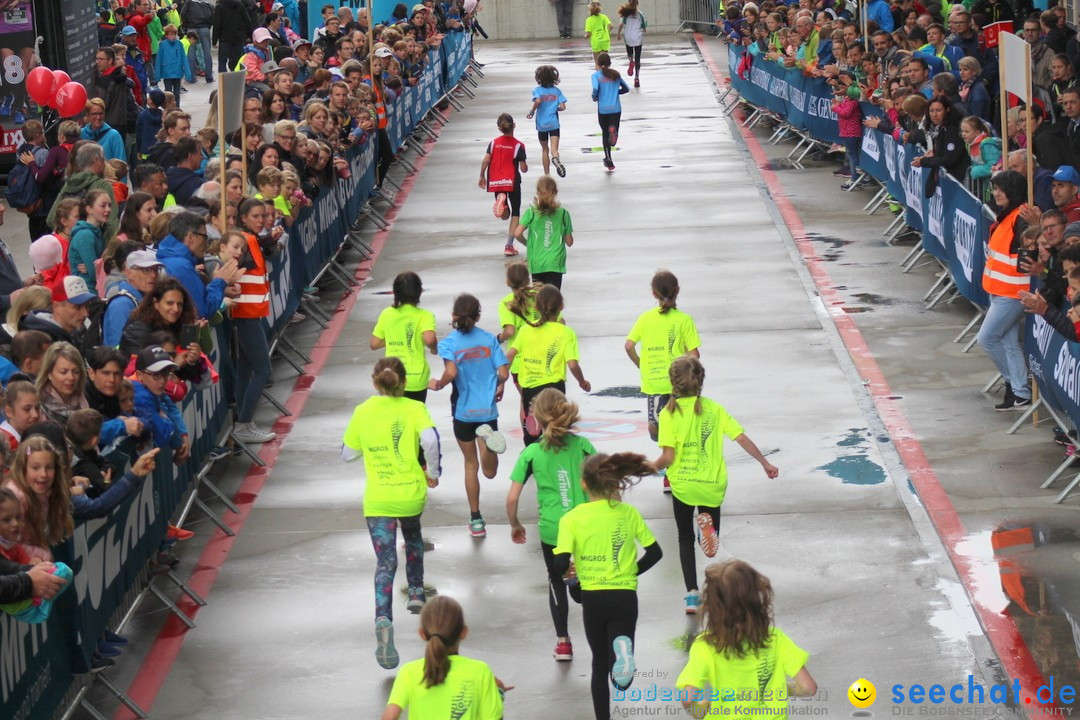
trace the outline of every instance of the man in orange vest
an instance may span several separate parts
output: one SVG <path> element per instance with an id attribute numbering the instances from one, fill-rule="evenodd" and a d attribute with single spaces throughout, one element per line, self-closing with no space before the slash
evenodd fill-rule
<path id="1" fill-rule="evenodd" d="M 1018 260 L 1022 234 L 1027 225 L 1021 216 L 1027 198 L 1026 179 L 1016 171 L 1003 171 L 992 177 L 991 188 L 995 203 L 999 208 L 997 222 L 992 226 L 982 281 L 983 288 L 990 296 L 990 305 L 978 335 L 978 342 L 993 361 L 999 372 L 1006 380 L 1005 400 L 994 408 L 1001 412 L 1031 406 L 1031 397 L 1028 372 L 1020 339 L 1020 331 L 1024 316 L 1024 308 L 1019 294 L 1030 289 L 1030 275 L 1019 270 Z"/>

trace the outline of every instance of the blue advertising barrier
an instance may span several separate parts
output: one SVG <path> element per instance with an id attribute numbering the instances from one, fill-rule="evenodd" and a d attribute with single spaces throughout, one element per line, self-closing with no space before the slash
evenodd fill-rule
<path id="1" fill-rule="evenodd" d="M 104 518 L 77 522 L 72 539 L 53 550 L 56 559 L 68 563 L 76 573 L 73 584 L 56 602 L 47 622 L 37 625 L 21 623 L 0 611 L 0 719 L 23 720 L 53 717 L 72 685 L 73 674 L 86 672 L 97 641 L 138 581 L 138 576 L 165 537 L 169 520 L 179 510 L 199 469 L 203 467 L 228 421 L 232 373 L 227 328 L 215 327 L 213 347 L 206 350 L 223 381 L 205 390 L 190 393 L 182 406 L 192 446 L 191 459 L 177 468 L 167 448 L 158 455 L 157 469 L 133 495 Z M 266 324 L 268 335 L 281 330 L 299 305 L 303 291 L 334 256 L 374 186 L 378 143 L 372 138 L 361 147 L 351 148 L 346 155 L 352 176 L 323 189 L 290 230 L 285 248 L 268 262 L 272 309 Z M 467 69 L 472 39 L 466 32 L 449 35 L 440 50 L 432 52 L 420 84 L 407 90 L 396 102 L 389 129 L 403 139 Z M 444 87 L 444 76 L 453 82 Z"/>
<path id="2" fill-rule="evenodd" d="M 911 160 L 924 154 L 917 145 L 897 143 L 892 137 L 867 127 L 864 131 L 859 163 L 860 168 L 885 185 L 890 195 L 903 205 L 907 224 L 922 234 L 922 245 L 927 252 L 948 265 L 952 277 L 962 295 L 974 303 L 985 306 L 990 302 L 981 285 L 989 229 L 992 218 L 982 202 L 975 198 L 963 184 L 940 170 L 933 194 L 927 199 L 926 192 L 930 170 L 911 166 Z M 833 95 L 831 88 L 823 79 L 804 76 L 800 71 L 790 69 L 755 56 L 748 78 L 739 77 L 737 69 L 745 51 L 742 47 L 729 46 L 729 71 L 732 85 L 744 100 L 782 116 L 788 123 L 821 142 L 839 142 L 838 126 L 831 106 Z M 868 103 L 862 103 L 863 115 L 880 115 L 882 111 Z"/>

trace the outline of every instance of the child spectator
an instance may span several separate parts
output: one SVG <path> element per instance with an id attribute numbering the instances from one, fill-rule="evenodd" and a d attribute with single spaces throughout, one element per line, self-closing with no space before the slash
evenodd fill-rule
<path id="1" fill-rule="evenodd" d="M 147 107 L 140 112 L 136 124 L 136 151 L 140 159 L 145 159 L 148 151 L 157 141 L 156 137 L 161 128 L 165 102 L 166 102 L 165 93 L 160 90 L 152 90 L 148 95 Z"/>
<path id="2" fill-rule="evenodd" d="M 961 135 L 966 145 L 971 159 L 970 176 L 973 180 L 978 179 L 988 178 L 992 175 L 994 166 L 1000 162 L 1002 157 L 1001 140 L 992 136 L 991 130 L 981 118 L 974 116 L 967 116 L 961 123 Z"/>
<path id="3" fill-rule="evenodd" d="M 25 380 L 12 380 L 8 385 L 4 398 L 3 409 L 5 419 L 0 425 L 0 430 L 7 441 L 6 445 L 12 452 L 16 449 L 27 429 L 39 421 L 40 417 L 40 409 L 38 392 L 32 383 Z"/>
<path id="4" fill-rule="evenodd" d="M 41 284 L 50 290 L 68 274 L 70 241 L 73 230 L 80 220 L 80 201 L 77 197 L 60 199 L 56 207 L 53 233 L 40 237 L 31 243 L 29 251 L 35 272 L 41 276 Z"/>
<path id="5" fill-rule="evenodd" d="M 105 246 L 103 229 L 108 222 L 112 207 L 112 200 L 104 190 L 94 189 L 85 194 L 80 206 L 80 221 L 76 223 L 72 232 L 69 250 L 69 275 L 75 275 L 83 280 L 91 293 L 97 294 L 96 279 L 93 263 L 102 256 Z"/>
<path id="6" fill-rule="evenodd" d="M 65 428 L 65 435 L 71 446 L 73 454 L 72 467 L 72 475 L 88 478 L 89 484 L 86 488 L 86 497 L 97 498 L 108 489 L 112 482 L 112 469 L 107 462 L 98 452 L 97 447 L 103 424 L 103 416 L 96 410 L 87 408 L 75 411 L 68 418 Z"/>
<path id="7" fill-rule="evenodd" d="M 17 495 L 9 489 L 0 486 L 0 557 L 18 565 L 41 565 L 41 571 L 50 572 L 64 582 L 61 591 L 69 585 L 73 575 L 69 567 L 62 563 L 44 564 L 39 560 L 31 557 L 19 542 L 19 538 L 23 523 L 22 511 Z M 40 623 L 47 619 L 51 611 L 52 599 L 38 595 L 15 602 L 0 604 L 0 609 L 24 623 Z"/>
<path id="8" fill-rule="evenodd" d="M 12 472 L 4 485 L 15 493 L 19 500 L 25 522 L 19 539 L 31 556 L 45 562 L 52 562 L 51 547 L 64 541 L 73 534 L 73 520 L 71 512 L 69 465 L 58 450 L 43 436 L 31 435 L 16 448 Z"/>
<path id="9" fill-rule="evenodd" d="M 182 91 L 181 79 L 186 79 L 190 83 L 195 81 L 184 47 L 178 37 L 178 31 L 176 26 L 169 24 L 164 29 L 164 38 L 160 41 L 154 67 L 157 79 L 163 81 L 167 92 L 171 92 L 176 102 L 176 106 L 180 105 L 180 95 Z"/>
<path id="10" fill-rule="evenodd" d="M 115 202 L 122 212 L 128 197 L 130 187 L 127 180 L 128 170 L 128 164 L 119 158 L 114 158 L 107 161 L 106 165 L 105 178 L 112 183 Z"/>
<path id="11" fill-rule="evenodd" d="M 258 191 L 254 198 L 272 203 L 274 209 L 280 216 L 287 227 L 291 227 L 299 213 L 298 206 L 295 213 L 282 195 L 283 178 L 282 171 L 273 167 L 264 167 L 259 172 L 256 179 Z"/>
<path id="12" fill-rule="evenodd" d="M 31 380 L 35 379 L 42 365 L 45 353 L 52 340 L 48 334 L 38 330 L 20 330 L 13 338 L 11 351 L 12 361 L 17 367 L 19 372 Z"/>
<path id="13" fill-rule="evenodd" d="M 165 393 L 166 385 L 179 368 L 170 355 L 160 345 L 149 345 L 139 352 L 136 361 L 136 380 L 134 384 L 134 411 L 136 416 L 151 433 L 155 446 L 172 448 L 174 463 L 180 463 L 187 459 L 190 449 L 187 427 L 180 411 Z"/>
<path id="14" fill-rule="evenodd" d="M 858 173 L 858 161 L 863 130 L 861 109 L 858 102 L 860 91 L 852 74 L 844 71 L 831 82 L 834 93 L 832 109 L 837 116 L 840 137 L 844 145 L 846 167 L 833 174 L 850 178 L 841 186 L 842 190 L 849 191 L 859 186 L 865 179 Z"/>

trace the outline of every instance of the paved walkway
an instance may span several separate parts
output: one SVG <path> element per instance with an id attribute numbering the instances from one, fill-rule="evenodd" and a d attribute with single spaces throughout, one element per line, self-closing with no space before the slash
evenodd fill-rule
<path id="1" fill-rule="evenodd" d="M 373 657 L 373 555 L 360 509 L 363 471 L 338 460 L 339 439 L 353 407 L 370 394 L 368 336 L 398 271 L 415 269 L 425 281 L 424 306 L 435 312 L 444 335 L 453 298 L 464 290 L 482 299 L 482 326 L 494 331 L 496 302 L 505 293 L 501 249 L 505 226 L 492 218 L 490 197 L 475 187 L 477 169 L 499 112 L 512 112 L 531 155 L 525 197 L 540 173 L 539 149 L 526 114 L 536 65 L 557 63 L 569 103 L 563 122 L 563 157 L 569 173 L 559 197 L 573 216 L 576 242 L 569 252 L 565 318 L 579 333 L 583 369 L 594 387 L 590 395 L 571 389 L 598 450 L 656 452 L 646 433 L 636 370 L 622 353 L 623 338 L 638 314 L 652 305 L 648 280 L 661 266 L 676 272 L 682 288 L 680 308 L 696 317 L 707 373 L 706 394 L 724 403 L 782 472 L 771 482 L 734 444 L 728 447 L 731 481 L 720 530 L 724 553 L 746 559 L 771 578 L 776 594 L 776 623 L 812 654 L 808 664 L 823 693 L 804 705 L 847 716 L 846 688 L 859 677 L 872 678 L 883 698 L 893 683 L 994 682 L 991 653 L 933 529 L 796 250 L 716 105 L 712 79 L 685 38 L 656 37 L 647 45 L 642 89 L 624 97 L 623 129 L 613 175 L 603 171 L 594 107 L 589 97 L 590 55 L 582 41 L 485 44 L 486 78 L 465 111 L 453 115 L 400 212 L 373 271 L 309 396 L 215 585 L 171 668 L 158 654 L 142 676 L 167 673 L 153 707 L 153 717 L 237 719 L 377 717 L 394 678 Z M 541 555 L 532 523 L 528 547 L 511 544 L 503 508 L 510 466 L 521 446 L 515 435 L 496 480 L 483 482 L 482 506 L 490 535 L 480 542 L 468 536 L 460 454 L 447 442 L 443 482 L 431 495 L 422 522 L 434 549 L 426 556 L 427 582 L 462 602 L 471 631 L 464 653 L 486 660 L 508 684 L 507 718 L 590 718 L 589 657 L 577 608 L 570 611 L 577 656 L 572 663 L 555 664 Z M 665 552 L 663 561 L 641 579 L 637 687 L 670 686 L 681 668 L 695 623 L 684 615 L 672 509 L 657 480 L 648 480 L 625 498 L 642 510 Z M 404 611 L 404 598 L 396 608 L 398 646 L 404 661 L 422 656 L 416 618 Z M 428 405 L 444 439 L 451 439 L 449 393 L 431 394 Z M 820 213 L 823 197 L 838 194 L 818 176 L 802 205 Z M 940 413 L 943 397 L 922 393 L 926 418 Z M 135 623 L 156 633 L 162 613 L 147 612 Z M 523 520 L 536 521 L 532 488 L 522 498 Z M 503 403 L 504 425 L 511 426 L 516 406 Z"/>

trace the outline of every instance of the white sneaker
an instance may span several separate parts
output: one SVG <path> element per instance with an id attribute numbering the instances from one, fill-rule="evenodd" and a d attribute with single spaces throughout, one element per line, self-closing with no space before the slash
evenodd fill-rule
<path id="1" fill-rule="evenodd" d="M 485 424 L 478 427 L 476 431 L 476 435 L 483 440 L 488 450 L 496 454 L 501 454 L 505 452 L 507 446 L 505 438 L 502 434 Z"/>
<path id="2" fill-rule="evenodd" d="M 276 433 L 262 430 L 253 423 L 238 423 L 233 427 L 232 436 L 240 442 L 245 443 L 257 444 L 269 442 L 276 439 Z"/>

